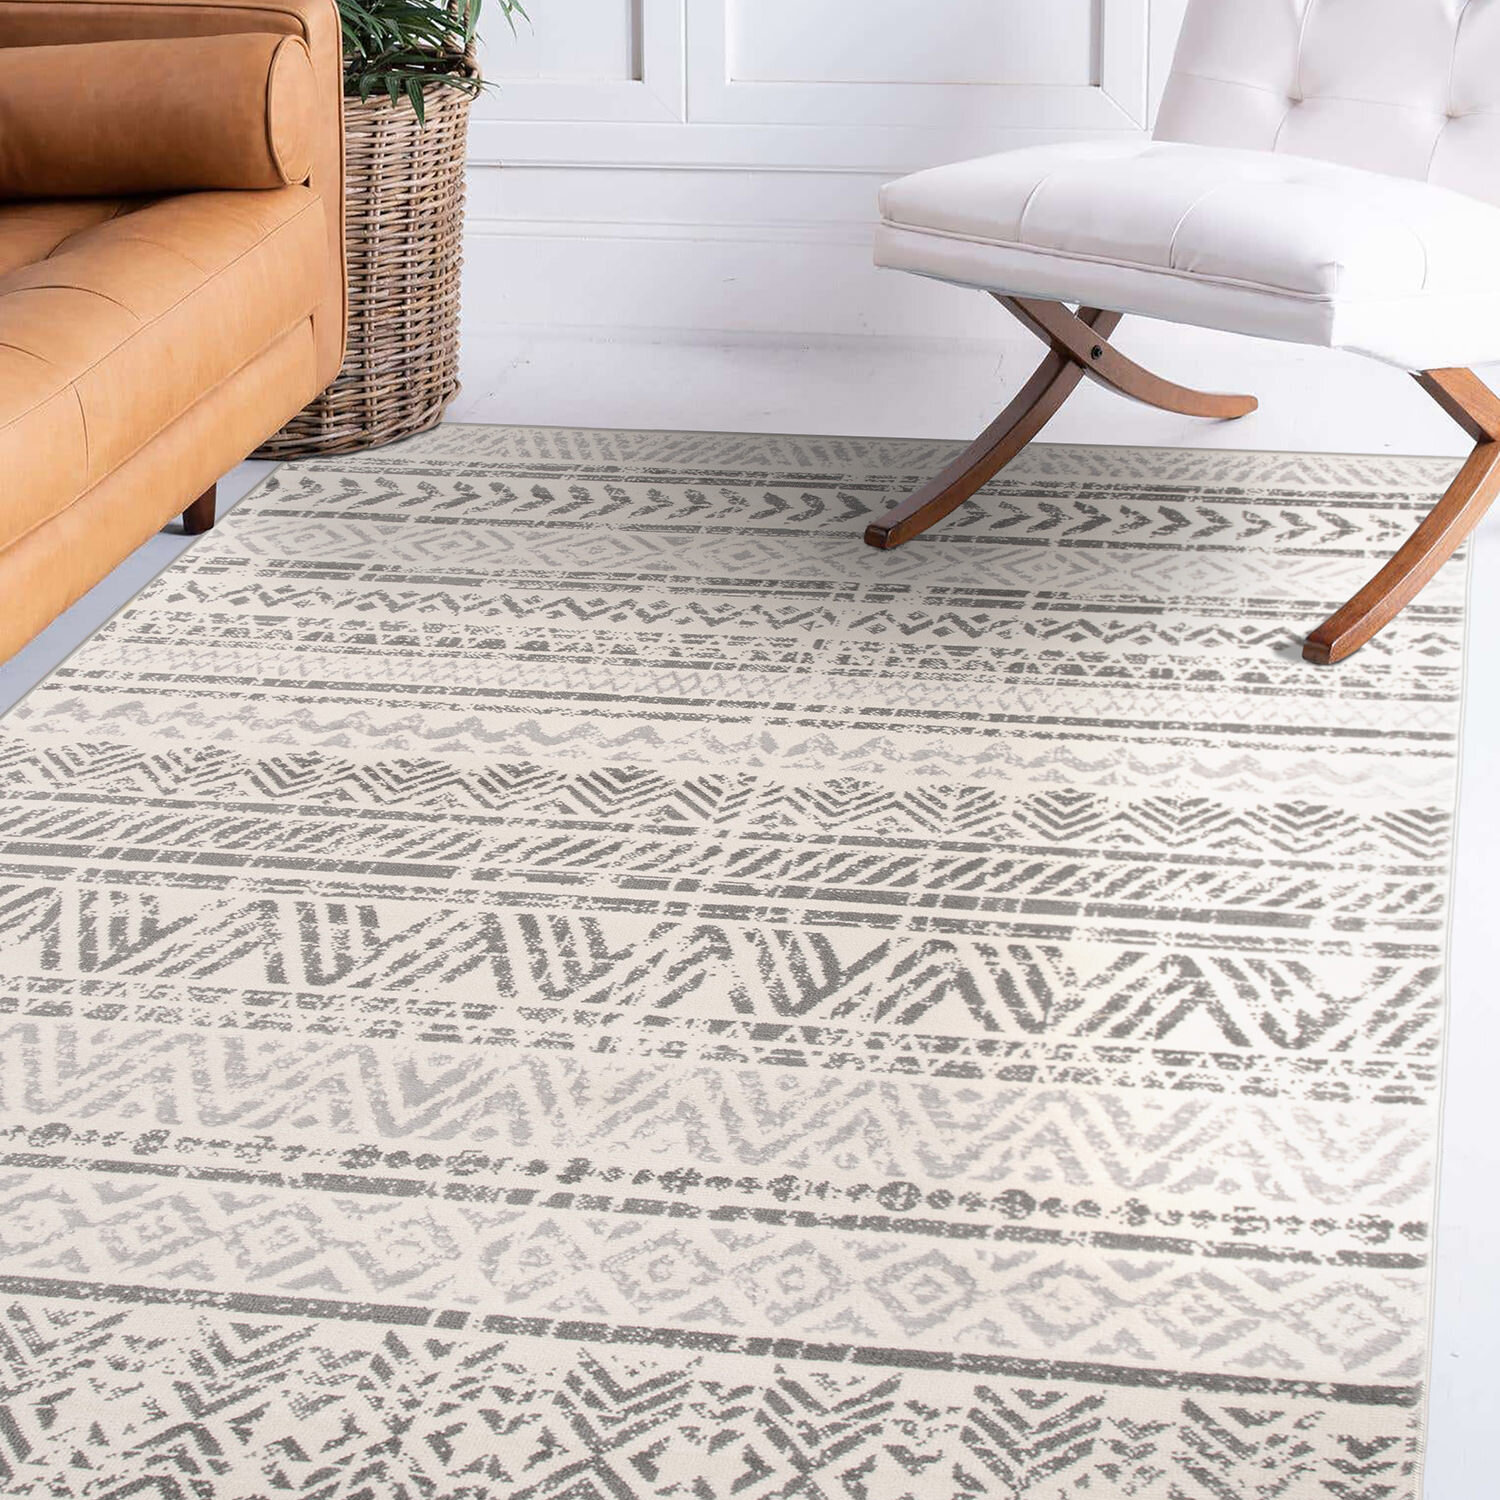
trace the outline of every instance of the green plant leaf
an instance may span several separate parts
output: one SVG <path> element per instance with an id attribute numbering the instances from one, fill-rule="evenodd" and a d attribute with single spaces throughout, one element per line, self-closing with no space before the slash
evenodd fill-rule
<path id="1" fill-rule="evenodd" d="M 423 85 L 437 82 L 475 96 L 485 85 L 473 72 L 468 56 L 477 33 L 483 0 L 338 0 L 344 59 L 346 92 L 366 101 L 378 90 L 397 103 L 407 98 L 420 121 L 425 124 Z M 517 17 L 530 21 L 521 0 L 492 0 L 514 33 Z"/>

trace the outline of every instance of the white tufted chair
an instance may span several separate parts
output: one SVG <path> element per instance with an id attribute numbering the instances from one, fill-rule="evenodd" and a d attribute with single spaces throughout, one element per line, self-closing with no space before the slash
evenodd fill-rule
<path id="1" fill-rule="evenodd" d="M 1028 443 L 1085 374 L 1152 405 L 1208 417 L 1234 417 L 1255 409 L 1255 399 L 1190 392 L 1141 370 L 1106 341 L 1123 314 L 1131 313 L 1280 340 L 1355 351 L 1406 368 L 1475 440 L 1475 451 L 1442 499 L 1380 574 L 1306 638 L 1304 657 L 1324 664 L 1351 655 L 1408 603 L 1468 534 L 1500 488 L 1500 400 L 1465 366 L 1500 357 L 1500 0 L 1191 0 L 1153 140 L 1077 143 L 1029 148 L 918 173 L 883 189 L 877 263 L 989 291 L 1049 345 L 1049 354 L 1020 395 L 957 461 L 865 532 L 872 546 L 895 547 L 932 524 L 972 494 Z"/>

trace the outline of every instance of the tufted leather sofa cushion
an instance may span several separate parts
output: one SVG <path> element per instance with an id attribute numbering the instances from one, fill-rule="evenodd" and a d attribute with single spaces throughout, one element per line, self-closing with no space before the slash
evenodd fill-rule
<path id="1" fill-rule="evenodd" d="M 34 196 L 0 204 L 0 661 L 21 645 L 327 385 L 342 364 L 346 327 L 340 23 L 335 0 L 0 0 L 0 91 L 13 101 L 25 78 L 45 84 L 0 123 L 0 153 L 30 152 L 55 180 L 56 198 L 42 197 L 42 178 L 15 188 Z"/>
<path id="2" fill-rule="evenodd" d="M 916 173 L 882 190 L 877 263 L 967 285 L 1091 305 L 1282 340 L 1354 350 L 1411 369 L 1473 363 L 1500 354 L 1500 296 L 1494 266 L 1500 247 L 1500 206 L 1421 182 L 1284 153 L 1114 139 L 1024 149 Z"/>
<path id="3" fill-rule="evenodd" d="M 32 202 L 0 205 L 0 276 L 48 257 L 66 240 L 79 231 L 110 220 L 130 206 L 123 200 L 96 198 L 50 202 Z"/>
<path id="4" fill-rule="evenodd" d="M 334 0 L 0 0 L 0 61 L 8 67 L 23 49 L 135 41 L 183 41 L 194 38 L 294 36 L 307 47 L 317 82 L 317 102 L 310 126 L 308 184 L 322 201 L 325 215 L 325 286 L 312 322 L 322 383 L 332 380 L 344 358 L 347 265 L 345 261 L 342 104 L 342 58 L 339 14 Z M 194 81 L 203 92 L 212 93 L 218 83 L 213 73 L 194 73 Z M 136 106 L 143 108 L 153 91 L 143 83 Z M 0 655 L 6 647 L 0 630 Z"/>
<path id="5" fill-rule="evenodd" d="M 1500 203 L 1500 0 L 1191 0 L 1155 130 L 1157 139 L 1295 154 L 1423 180 Z"/>
<path id="6" fill-rule="evenodd" d="M 214 390 L 293 330 L 308 326 L 322 286 L 325 255 L 322 204 L 306 186 L 288 186 L 261 192 L 203 192 L 141 202 L 0 205 L 0 330 L 0 474 L 5 477 L 0 515 L 0 555 L 33 529 L 51 520 L 121 467 Z M 286 388 L 287 414 L 317 389 L 309 342 L 306 366 Z"/>

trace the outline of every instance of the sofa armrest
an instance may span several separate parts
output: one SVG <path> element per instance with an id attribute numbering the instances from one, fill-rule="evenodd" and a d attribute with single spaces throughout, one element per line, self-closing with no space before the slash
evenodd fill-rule
<path id="1" fill-rule="evenodd" d="M 307 182 L 323 201 L 329 251 L 326 289 L 313 320 L 319 372 L 324 382 L 332 381 L 343 361 L 346 322 L 346 275 L 344 250 L 343 79 L 341 30 L 334 0 L 145 0 L 0 0 L 0 48 L 48 46 L 73 43 L 258 33 L 300 37 L 308 48 L 315 79 L 315 102 L 309 133 Z M 138 80 L 137 103 L 142 109 L 150 107 L 151 79 Z"/>

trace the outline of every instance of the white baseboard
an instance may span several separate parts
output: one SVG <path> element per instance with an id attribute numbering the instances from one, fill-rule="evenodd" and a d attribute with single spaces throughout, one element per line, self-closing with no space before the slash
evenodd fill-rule
<path id="1" fill-rule="evenodd" d="M 450 411 L 450 419 L 483 422 L 969 438 L 979 431 L 1019 387 L 1036 362 L 1039 346 L 1020 330 L 994 342 L 701 329 L 510 325 L 468 319 L 463 346 L 463 392 Z M 1262 399 L 1259 411 L 1236 422 L 1210 423 L 1145 408 L 1086 382 L 1043 434 L 1050 441 L 1308 451 L 1461 454 L 1465 437 L 1398 371 L 1353 358 L 1295 350 L 1144 323 L 1124 347 L 1170 377 L 1211 389 L 1251 391 Z"/>
<path id="2" fill-rule="evenodd" d="M 753 219 L 767 201 L 739 183 L 700 203 L 701 219 L 690 219 L 700 174 L 651 174 L 642 178 L 640 221 L 622 222 L 613 178 L 591 186 L 577 174 L 563 174 L 577 188 L 570 217 L 550 174 L 483 172 L 472 186 L 464 281 L 466 383 L 471 395 L 503 382 L 513 416 L 499 420 L 609 423 L 621 412 L 642 425 L 971 435 L 1021 383 L 1038 358 L 1037 341 L 980 294 L 873 266 L 869 223 L 856 216 L 874 194 L 870 179 L 838 182 L 824 220 L 802 217 L 815 209 L 805 183 L 774 201 L 782 217 Z M 1298 450 L 1460 453 L 1464 436 L 1398 371 L 1356 357 L 1128 318 L 1116 341 L 1150 368 L 1192 387 L 1256 393 L 1262 410 L 1235 424 L 1207 424 L 1143 409 L 1090 387 L 1079 393 L 1047 431 L 1056 440 L 1220 445 Z"/>

